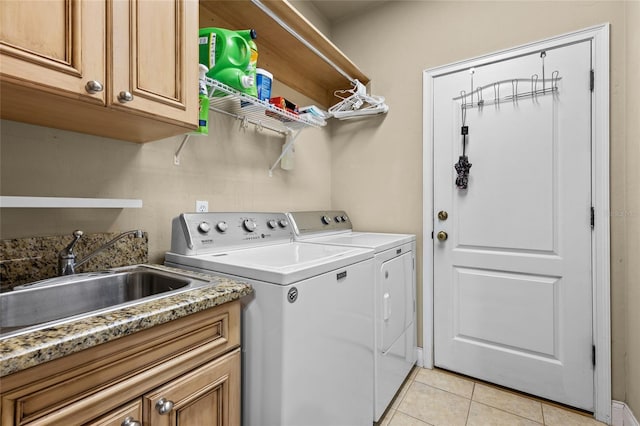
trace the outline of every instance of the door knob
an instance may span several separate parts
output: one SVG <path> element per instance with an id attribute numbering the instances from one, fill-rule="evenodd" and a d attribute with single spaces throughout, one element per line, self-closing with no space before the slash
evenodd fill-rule
<path id="1" fill-rule="evenodd" d="M 118 99 L 119 102 L 124 103 L 132 101 L 134 97 L 133 96 L 130 92 L 126 91 L 121 91 L 118 95 L 117 99 Z"/>
<path id="2" fill-rule="evenodd" d="M 447 219 L 448 217 L 448 213 L 445 211 L 439 211 L 437 215 L 438 219 L 443 221 Z"/>
<path id="3" fill-rule="evenodd" d="M 437 233 L 437 237 L 439 241 L 444 241 L 448 239 L 448 235 L 445 231 L 441 231 Z"/>

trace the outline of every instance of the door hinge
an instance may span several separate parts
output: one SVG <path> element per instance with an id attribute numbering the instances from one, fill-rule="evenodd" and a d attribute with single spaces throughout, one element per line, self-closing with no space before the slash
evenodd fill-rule
<path id="1" fill-rule="evenodd" d="M 595 79 L 595 73 L 593 69 L 590 72 L 590 91 L 592 92 L 594 91 Z"/>
<path id="2" fill-rule="evenodd" d="M 590 225 L 592 229 L 594 228 L 595 224 L 595 211 L 593 206 L 591 206 L 590 211 Z"/>
<path id="3" fill-rule="evenodd" d="M 595 345 L 592 345 L 592 363 L 595 368 L 596 365 L 596 349 Z"/>

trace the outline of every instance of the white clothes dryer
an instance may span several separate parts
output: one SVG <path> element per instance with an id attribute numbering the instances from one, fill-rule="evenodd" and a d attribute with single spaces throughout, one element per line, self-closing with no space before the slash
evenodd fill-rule
<path id="1" fill-rule="evenodd" d="M 253 285 L 254 294 L 243 300 L 242 319 L 242 353 L 243 357 L 242 422 L 244 426 L 357 425 L 370 426 L 373 421 L 373 294 L 369 291 L 373 281 L 373 250 L 354 247 L 305 244 L 293 241 L 293 232 L 284 213 L 185 213 L 173 220 L 171 251 L 166 253 L 166 265 L 233 277 Z"/>
<path id="2" fill-rule="evenodd" d="M 287 213 L 294 231 L 296 240 L 301 242 L 336 246 L 369 248 L 375 251 L 374 265 L 375 285 L 371 290 L 374 301 L 374 347 L 374 421 L 378 422 L 416 362 L 416 305 L 415 236 L 408 234 L 353 232 L 350 217 L 343 211 L 308 211 Z"/>

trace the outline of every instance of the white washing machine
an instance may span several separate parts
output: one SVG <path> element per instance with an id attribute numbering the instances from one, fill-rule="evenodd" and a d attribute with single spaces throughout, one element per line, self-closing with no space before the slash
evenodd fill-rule
<path id="1" fill-rule="evenodd" d="M 173 220 L 171 251 L 166 253 L 166 265 L 233 277 L 251 284 L 256 292 L 243 302 L 242 318 L 243 392 L 242 400 L 243 426 L 341 426 L 371 425 L 373 421 L 373 295 L 370 291 L 373 281 L 373 250 L 365 248 L 306 244 L 293 241 L 293 233 L 285 213 L 185 213 Z"/>
<path id="2" fill-rule="evenodd" d="M 374 299 L 375 334 L 374 371 L 374 420 L 378 421 L 403 383 L 416 361 L 415 264 L 415 236 L 407 234 L 353 232 L 351 220 L 344 211 L 310 211 L 287 213 L 294 230 L 296 240 L 301 242 L 336 246 L 369 248 L 375 251 L 375 261 L 373 266 L 375 275 L 375 287 L 370 289 Z"/>

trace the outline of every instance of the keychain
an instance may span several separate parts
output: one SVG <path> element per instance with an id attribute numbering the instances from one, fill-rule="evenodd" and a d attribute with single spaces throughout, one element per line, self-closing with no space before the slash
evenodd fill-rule
<path id="1" fill-rule="evenodd" d="M 459 157 L 458 162 L 454 166 L 456 170 L 458 175 L 456 179 L 456 186 L 460 189 L 467 189 L 468 183 L 468 179 L 469 171 L 472 165 L 468 160 L 468 158 L 466 155 L 466 137 L 468 134 L 468 126 L 462 126 L 461 131 L 463 138 L 463 155 Z"/>
<path id="2" fill-rule="evenodd" d="M 458 161 L 454 166 L 457 173 L 457 177 L 455 183 L 458 189 L 467 189 L 469 172 L 472 165 L 468 160 L 466 153 L 466 145 L 469 128 L 466 124 L 466 109 L 464 91 L 463 93 L 462 118 L 462 124 L 461 131 L 463 148 L 463 152 Z"/>

